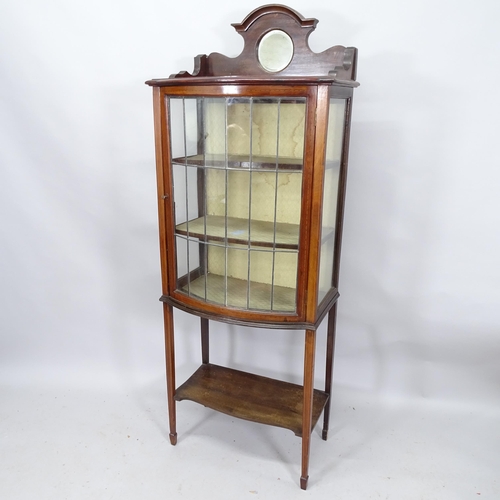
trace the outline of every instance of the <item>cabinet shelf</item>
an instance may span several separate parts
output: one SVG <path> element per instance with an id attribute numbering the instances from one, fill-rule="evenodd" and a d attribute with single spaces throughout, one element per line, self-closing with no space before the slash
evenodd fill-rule
<path id="1" fill-rule="evenodd" d="M 174 158 L 171 163 L 184 166 L 214 168 L 219 169 L 228 169 L 254 171 L 285 171 L 289 173 L 302 173 L 303 167 L 303 159 L 290 157 L 278 157 L 278 162 L 276 156 L 269 156 L 253 155 L 251 159 L 249 155 L 236 155 L 232 154 L 227 156 L 227 163 L 225 154 L 201 154 L 184 157 Z M 325 170 L 340 167 L 340 159 L 335 160 L 327 160 L 325 163 Z"/>
<path id="2" fill-rule="evenodd" d="M 281 170 L 301 172 L 303 167 L 303 158 L 267 156 L 255 155 L 251 157 L 248 155 L 237 155 L 231 154 L 226 156 L 225 154 L 199 154 L 190 156 L 174 158 L 172 162 L 176 164 L 199 167 L 226 169 L 265 170 Z"/>
<path id="3" fill-rule="evenodd" d="M 246 309 L 287 312 L 295 312 L 296 304 L 296 289 L 292 288 L 245 280 L 209 273 L 210 274 L 200 276 L 189 283 L 183 286 L 182 291 L 190 295 L 199 297 L 207 301 L 219 304 L 223 304 L 227 302 L 227 306 Z"/>
<path id="4" fill-rule="evenodd" d="M 183 384 L 176 390 L 175 397 L 176 401 L 191 400 L 217 411 L 242 419 L 289 429 L 298 436 L 302 437 L 302 425 L 304 390 L 302 386 L 211 364 L 204 364 Z M 312 423 L 311 430 L 315 426 L 328 400 L 328 396 L 325 392 L 315 389 L 313 396 Z"/>
<path id="5" fill-rule="evenodd" d="M 299 224 L 281 223 L 277 222 L 276 225 L 272 222 L 257 220 L 251 220 L 233 217 L 229 217 L 210 215 L 191 220 L 187 223 L 180 224 L 176 226 L 176 233 L 184 235 L 197 238 L 218 241 L 226 241 L 226 235 L 228 243 L 244 244 L 248 244 L 249 240 L 249 224 L 250 226 L 250 241 L 251 245 L 283 249 L 297 250 L 299 237 Z"/>

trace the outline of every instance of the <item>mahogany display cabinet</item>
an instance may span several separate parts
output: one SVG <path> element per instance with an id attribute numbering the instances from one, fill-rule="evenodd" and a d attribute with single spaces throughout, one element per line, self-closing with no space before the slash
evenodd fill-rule
<path id="1" fill-rule="evenodd" d="M 324 416 L 322 437 L 327 438 L 330 405 L 341 243 L 352 97 L 356 82 L 357 49 L 335 46 L 321 53 L 311 52 L 307 41 L 318 20 L 306 18 L 283 5 L 268 5 L 255 10 L 233 28 L 245 39 L 242 53 L 234 59 L 217 53 L 195 57 L 195 71 L 146 82 L 153 88 L 162 281 L 165 333 L 170 442 L 176 444 L 176 402 L 188 399 L 232 416 L 289 429 L 302 439 L 301 489 L 307 487 L 311 431 L 323 412 Z M 209 363 L 209 321 L 245 326 L 305 331 L 304 372 L 303 385 L 297 385 Z M 175 371 L 173 307 L 201 317 L 201 366 L 185 383 L 176 387 Z M 317 327 L 328 314 L 325 390 L 314 389 L 314 365 Z"/>

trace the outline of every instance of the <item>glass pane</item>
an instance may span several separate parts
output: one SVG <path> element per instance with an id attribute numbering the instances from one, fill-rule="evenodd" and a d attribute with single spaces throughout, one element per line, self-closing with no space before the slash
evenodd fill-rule
<path id="1" fill-rule="evenodd" d="M 171 153 L 173 158 L 181 158 L 185 157 L 184 126 L 184 104 L 183 106 L 184 99 L 180 98 L 170 98 L 168 101 L 168 106 L 170 122 L 170 137 Z"/>
<path id="2" fill-rule="evenodd" d="M 306 105 L 305 98 L 197 98 L 170 98 L 172 165 L 178 254 L 178 290 L 206 301 L 240 309 L 294 312 L 296 308 L 296 289 L 301 201 L 305 113 Z"/>
<path id="3" fill-rule="evenodd" d="M 319 278 L 319 285 L 318 304 L 323 299 L 332 287 L 334 258 L 335 230 L 339 180 L 344 128 L 345 112 L 346 101 L 342 99 L 330 99 L 327 140 L 326 157 L 323 198 L 322 227 Z"/>
<path id="4" fill-rule="evenodd" d="M 183 164 L 188 162 L 187 158 L 197 154 L 198 127 L 197 100 L 193 98 L 170 98 L 168 107 L 170 115 L 171 128 L 170 135 L 172 156 L 175 162 Z"/>
<path id="5" fill-rule="evenodd" d="M 291 304 L 295 304 L 296 298 L 296 285 L 297 277 L 298 255 L 298 251 L 278 251 L 274 253 L 273 272 L 273 284 L 272 311 L 281 311 L 288 312 L 293 311 L 295 307 L 291 308 Z"/>
<path id="6" fill-rule="evenodd" d="M 203 273 L 203 265 L 204 261 L 203 246 L 198 240 L 190 239 L 180 235 L 176 235 L 177 267 L 177 288 L 191 295 L 192 283 L 196 281 Z"/>
<path id="7" fill-rule="evenodd" d="M 178 275 L 177 287 L 182 289 L 186 281 L 185 277 L 187 276 L 188 272 L 188 252 L 187 239 L 180 236 L 176 236 L 176 255 L 177 277 Z"/>
<path id="8" fill-rule="evenodd" d="M 198 218 L 199 214 L 203 213 L 202 200 L 199 199 L 202 182 L 204 178 L 202 170 L 195 167 L 190 167 L 174 164 L 172 168 L 173 172 L 174 188 L 175 218 L 176 225 Z"/>
<path id="9" fill-rule="evenodd" d="M 203 138 L 203 149 L 205 157 L 204 166 L 209 166 L 214 167 L 225 168 L 226 156 L 227 152 L 226 147 L 226 138 L 227 120 L 225 99 L 221 98 L 205 98 L 203 101 L 203 118 L 205 129 Z"/>

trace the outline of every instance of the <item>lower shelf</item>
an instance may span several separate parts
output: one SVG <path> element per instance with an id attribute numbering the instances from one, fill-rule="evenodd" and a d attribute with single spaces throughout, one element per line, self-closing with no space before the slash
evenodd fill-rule
<path id="1" fill-rule="evenodd" d="M 183 384 L 176 391 L 175 397 L 176 401 L 190 400 L 220 412 L 242 419 L 285 428 L 294 432 L 297 436 L 302 437 L 303 386 L 298 385 L 211 364 L 204 364 Z M 324 391 L 314 390 L 312 417 L 312 428 L 316 424 L 328 400 L 328 396 Z"/>
<path id="2" fill-rule="evenodd" d="M 183 286 L 182 291 L 205 300 L 219 304 L 224 304 L 226 300 L 228 306 L 244 309 L 249 309 L 280 312 L 295 312 L 296 298 L 296 289 L 263 283 L 249 281 L 230 277 L 224 278 L 224 276 L 211 273 L 206 276 L 201 276 L 189 283 L 189 288 L 187 285 Z"/>

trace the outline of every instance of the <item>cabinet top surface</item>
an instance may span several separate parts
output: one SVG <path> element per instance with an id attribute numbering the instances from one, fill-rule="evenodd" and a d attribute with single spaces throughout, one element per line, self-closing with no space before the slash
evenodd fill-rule
<path id="1" fill-rule="evenodd" d="M 193 77 L 175 77 L 152 79 L 145 82 L 148 85 L 154 87 L 166 87 L 195 86 L 203 85 L 207 86 L 228 85 L 302 85 L 306 86 L 325 85 L 335 85 L 347 87 L 358 87 L 360 83 L 353 81 L 346 81 L 327 76 L 295 77 L 268 78 L 232 76 L 227 76 L 215 77 L 211 76 L 205 77 L 201 76 Z"/>
<path id="2" fill-rule="evenodd" d="M 240 55 L 233 58 L 217 53 L 196 56 L 193 73 L 184 71 L 166 78 L 149 80 L 145 83 L 155 87 L 193 85 L 236 84 L 260 85 L 258 84 L 290 84 L 313 85 L 323 84 L 356 87 L 360 84 L 356 82 L 357 48 L 335 45 L 320 53 L 313 52 L 308 45 L 309 36 L 315 28 L 318 21 L 312 18 L 305 18 L 292 9 L 282 5 L 266 5 L 253 11 L 240 23 L 231 24 L 244 39 L 244 47 Z"/>

